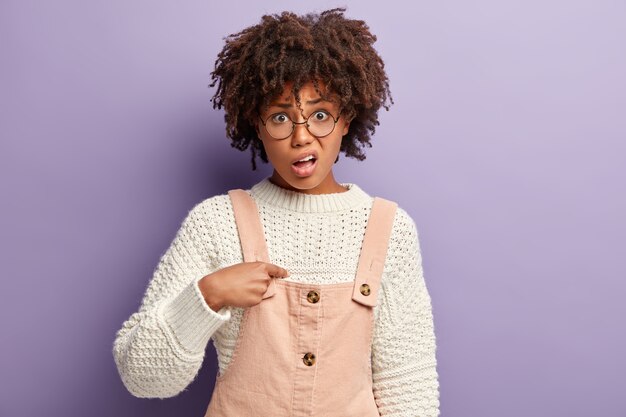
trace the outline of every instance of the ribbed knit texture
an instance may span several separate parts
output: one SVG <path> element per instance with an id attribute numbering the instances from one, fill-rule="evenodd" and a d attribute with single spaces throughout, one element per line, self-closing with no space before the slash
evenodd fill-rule
<path id="1" fill-rule="evenodd" d="M 229 196 L 225 193 L 202 200 L 190 210 L 166 252 L 162 255 L 142 300 L 140 308 L 125 321 L 115 337 L 113 354 L 122 382 L 133 396 L 148 398 L 165 398 L 177 395 L 192 383 L 201 367 L 208 342 L 212 340 L 216 349 L 219 369 L 224 374 L 231 359 L 239 331 L 244 308 L 225 306 L 216 313 L 207 306 L 196 282 L 207 274 L 244 261 Z M 377 304 L 374 308 L 375 324 L 372 350 L 373 393 L 381 416 L 408 417 L 435 417 L 439 415 L 439 387 L 436 366 L 436 348 L 431 301 L 424 279 L 419 240 L 415 222 L 399 205 L 394 221 Z M 257 203 L 271 262 L 287 269 L 290 276 L 284 280 L 311 283 L 333 283 L 354 281 L 358 258 L 373 198 L 354 183 L 341 183 L 348 191 L 329 194 L 311 195 L 282 188 L 265 178 L 248 190 Z"/>

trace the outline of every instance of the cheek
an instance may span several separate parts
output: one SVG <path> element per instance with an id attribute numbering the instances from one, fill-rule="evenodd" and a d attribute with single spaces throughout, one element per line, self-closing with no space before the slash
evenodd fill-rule
<path id="1" fill-rule="evenodd" d="M 338 151 L 340 150 L 343 139 L 343 136 L 339 136 L 336 141 L 335 146 L 336 150 Z"/>
<path id="2" fill-rule="evenodd" d="M 274 165 L 283 163 L 288 160 L 287 152 L 282 149 L 279 143 L 274 143 L 266 141 L 261 141 L 265 150 L 265 152 L 268 158 Z"/>

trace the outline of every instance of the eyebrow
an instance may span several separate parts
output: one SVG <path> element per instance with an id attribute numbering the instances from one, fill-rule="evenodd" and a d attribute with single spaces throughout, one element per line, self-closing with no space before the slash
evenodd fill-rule
<path id="1" fill-rule="evenodd" d="M 295 107 L 290 103 L 270 103 L 270 107 L 290 108 Z M 322 98 L 318 98 L 314 100 L 306 101 L 306 105 L 311 105 L 320 103 L 321 101 L 325 101 L 329 103 L 330 103 L 330 101 L 324 100 Z"/>

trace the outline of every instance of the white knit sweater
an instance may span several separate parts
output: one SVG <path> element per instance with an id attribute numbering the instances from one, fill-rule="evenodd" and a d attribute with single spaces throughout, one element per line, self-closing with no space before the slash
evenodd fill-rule
<path id="1" fill-rule="evenodd" d="M 192 383 L 201 367 L 208 342 L 212 340 L 217 351 L 219 369 L 223 374 L 228 366 L 236 341 L 243 312 L 243 308 L 226 306 L 216 312 L 208 307 L 197 285 L 198 279 L 217 270 L 244 261 L 229 196 L 225 193 L 202 200 L 190 210 L 168 249 L 161 257 L 138 310 L 125 321 L 115 337 L 113 354 L 122 382 L 133 396 L 149 398 L 165 398 L 177 395 Z M 375 322 L 372 351 L 373 393 L 381 416 L 434 417 L 439 415 L 439 388 L 435 354 L 436 348 L 430 295 L 424 281 L 419 241 L 415 223 L 405 210 L 398 206 L 391 235 L 377 304 L 374 308 Z M 341 183 L 348 191 L 330 194 L 312 195 L 284 189 L 265 178 L 248 190 L 257 203 L 271 262 L 287 269 L 290 275 L 284 280 L 312 283 L 336 283 L 354 280 L 362 241 L 373 198 L 354 183 Z"/>

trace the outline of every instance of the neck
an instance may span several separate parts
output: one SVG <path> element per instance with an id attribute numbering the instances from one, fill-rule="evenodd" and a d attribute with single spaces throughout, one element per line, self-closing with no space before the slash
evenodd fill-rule
<path id="1" fill-rule="evenodd" d="M 341 192 L 333 193 L 314 194 L 306 193 L 296 190 L 287 189 L 273 183 L 268 176 L 252 187 L 251 192 L 253 196 L 260 204 L 273 206 L 279 208 L 301 213 L 328 213 L 352 209 L 366 205 L 372 204 L 372 197 L 354 183 L 343 183 L 339 184 L 342 190 Z"/>
<path id="2" fill-rule="evenodd" d="M 291 185 L 280 176 L 276 170 L 274 170 L 272 175 L 269 177 L 269 181 L 273 184 L 288 190 L 308 194 L 315 195 L 337 193 L 346 192 L 347 188 L 343 186 L 334 179 L 332 169 L 323 181 L 315 187 L 306 189 L 302 188 L 297 188 Z"/>

